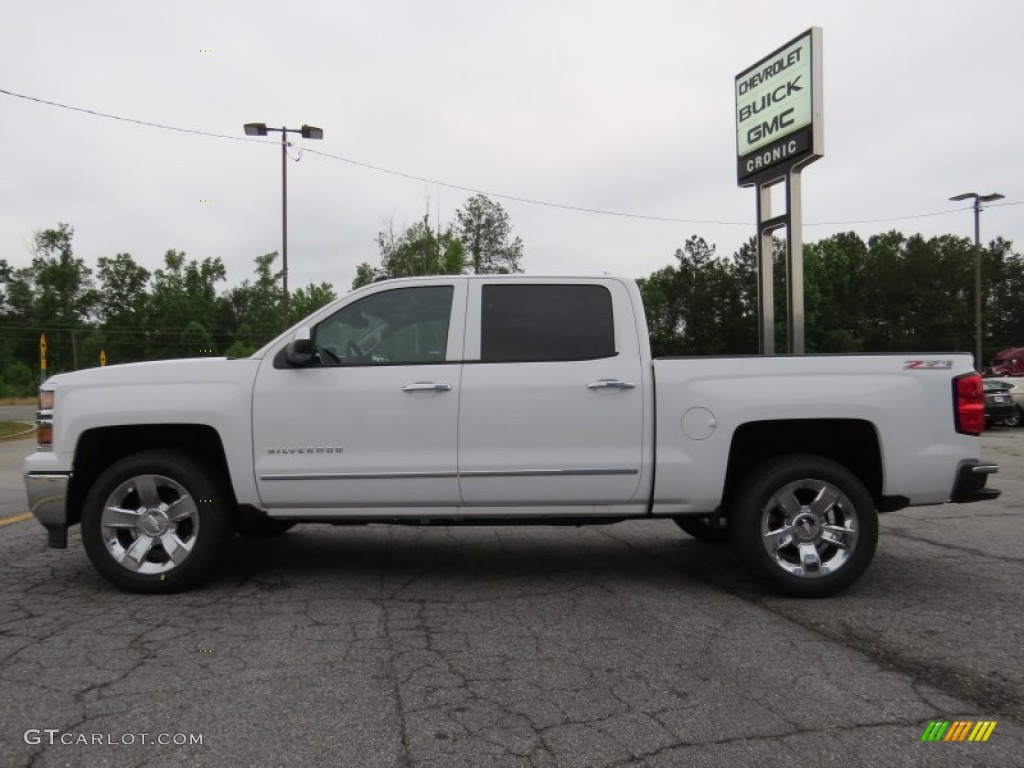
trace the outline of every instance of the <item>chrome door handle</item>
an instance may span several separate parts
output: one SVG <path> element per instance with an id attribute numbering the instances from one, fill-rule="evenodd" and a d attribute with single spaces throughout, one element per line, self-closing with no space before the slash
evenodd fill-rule
<path id="1" fill-rule="evenodd" d="M 418 392 L 422 391 L 443 392 L 447 392 L 451 390 L 451 386 L 445 383 L 425 382 L 415 382 L 402 387 L 403 392 Z"/>
<path id="2" fill-rule="evenodd" d="M 635 389 L 636 383 L 612 379 L 602 379 L 588 384 L 586 388 L 593 390 L 622 390 Z"/>

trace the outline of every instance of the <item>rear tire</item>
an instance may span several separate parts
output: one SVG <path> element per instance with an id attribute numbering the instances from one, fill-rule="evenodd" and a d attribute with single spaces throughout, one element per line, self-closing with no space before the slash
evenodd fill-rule
<path id="1" fill-rule="evenodd" d="M 169 593 L 188 589 L 201 581 L 223 560 L 232 539 L 232 498 L 223 481 L 211 468 L 187 454 L 168 450 L 151 450 L 128 456 L 118 461 L 101 474 L 89 490 L 83 507 L 81 523 L 83 543 L 91 562 L 103 576 L 122 590 L 141 593 Z"/>
<path id="2" fill-rule="evenodd" d="M 770 460 L 752 470 L 744 479 L 731 509 L 730 528 L 734 549 L 743 563 L 774 590 L 787 596 L 816 598 L 831 596 L 848 587 L 862 575 L 872 560 L 877 544 L 878 529 L 877 512 L 873 498 L 859 478 L 845 467 L 831 460 L 811 455 L 791 455 Z"/>
<path id="3" fill-rule="evenodd" d="M 1003 424 L 1008 427 L 1016 427 L 1020 426 L 1024 420 L 1020 406 L 1015 406 L 1015 411 L 1013 416 L 1002 419 Z"/>

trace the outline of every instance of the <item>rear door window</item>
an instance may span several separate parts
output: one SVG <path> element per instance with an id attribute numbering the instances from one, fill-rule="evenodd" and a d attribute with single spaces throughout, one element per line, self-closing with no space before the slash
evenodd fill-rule
<path id="1" fill-rule="evenodd" d="M 611 357 L 616 355 L 611 294 L 605 287 L 597 285 L 562 285 L 554 284 L 532 285 L 486 285 L 482 287 L 481 361 L 486 362 L 529 362 L 581 360 Z"/>

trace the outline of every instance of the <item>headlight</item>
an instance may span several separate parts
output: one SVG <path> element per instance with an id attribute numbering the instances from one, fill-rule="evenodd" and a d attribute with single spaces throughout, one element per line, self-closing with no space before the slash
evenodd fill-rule
<path id="1" fill-rule="evenodd" d="M 39 405 L 36 416 L 37 434 L 37 443 L 40 450 L 52 450 L 53 432 L 53 417 L 55 398 L 54 390 L 41 390 L 39 392 Z"/>

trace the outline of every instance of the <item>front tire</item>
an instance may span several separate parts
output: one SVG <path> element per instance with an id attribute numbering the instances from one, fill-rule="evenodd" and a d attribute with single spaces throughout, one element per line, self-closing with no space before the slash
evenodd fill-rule
<path id="1" fill-rule="evenodd" d="M 736 553 L 745 565 L 777 592 L 794 597 L 824 597 L 836 594 L 857 580 L 868 567 L 876 550 L 878 531 L 877 512 L 873 498 L 859 478 L 845 467 L 831 460 L 812 455 L 791 455 L 769 460 L 747 475 L 735 499 L 730 518 L 731 539 Z"/>
<path id="2" fill-rule="evenodd" d="M 100 475 L 87 493 L 81 520 L 83 542 L 91 562 L 103 576 L 123 590 L 141 593 L 172 593 L 190 588 L 207 576 L 225 555 L 233 535 L 230 495 L 221 479 L 211 468 L 186 454 L 175 451 L 154 450 L 137 453 L 121 459 Z"/>

